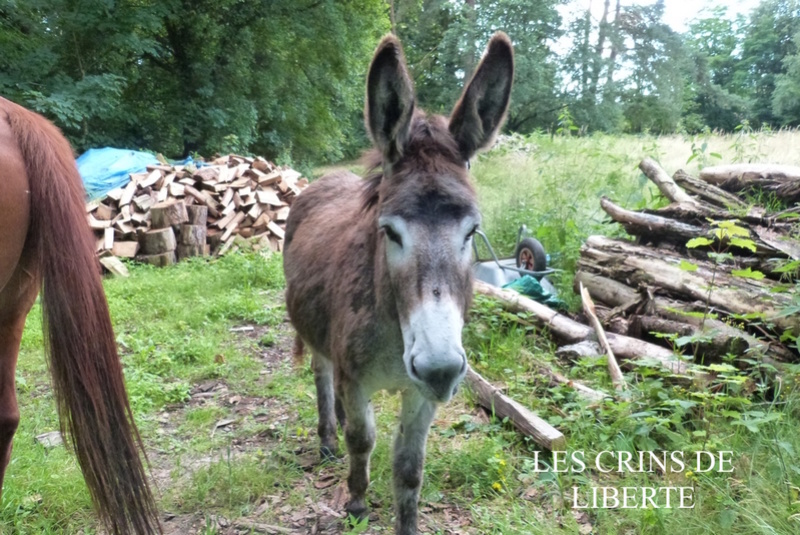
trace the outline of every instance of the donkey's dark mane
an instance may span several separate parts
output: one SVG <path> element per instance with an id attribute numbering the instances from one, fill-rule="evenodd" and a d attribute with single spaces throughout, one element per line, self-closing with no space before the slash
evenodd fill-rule
<path id="1" fill-rule="evenodd" d="M 400 181 L 411 179 L 422 179 L 428 183 L 422 184 L 424 200 L 430 205 L 448 206 L 452 207 L 471 206 L 474 202 L 474 192 L 465 172 L 464 163 L 457 144 L 450 133 L 447 124 L 447 119 L 439 115 L 428 115 L 422 111 L 417 111 L 412 119 L 407 140 L 403 154 L 394 167 L 392 177 Z M 384 181 L 384 162 L 382 153 L 375 148 L 365 152 L 362 162 L 367 169 L 362 192 L 362 211 L 366 212 L 374 208 L 381 199 L 382 185 Z M 421 175 L 420 170 L 427 170 L 426 176 Z"/>

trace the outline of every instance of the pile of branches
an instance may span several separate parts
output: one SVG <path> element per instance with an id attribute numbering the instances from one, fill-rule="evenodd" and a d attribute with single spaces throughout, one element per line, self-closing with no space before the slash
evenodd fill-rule
<path id="1" fill-rule="evenodd" d="M 671 203 L 657 210 L 630 211 L 603 197 L 600 204 L 613 221 L 620 223 L 633 239 L 616 239 L 591 235 L 583 245 L 574 284 L 583 304 L 586 324 L 515 292 L 475 280 L 475 292 L 498 300 L 508 311 L 525 313 L 528 320 L 546 327 L 560 346 L 555 355 L 570 361 L 580 356 L 606 355 L 611 381 L 617 393 L 628 388 L 621 370 L 644 358 L 657 363 L 676 380 L 685 381 L 692 377 L 710 379 L 712 367 L 692 369 L 686 358 L 692 356 L 697 364 L 713 364 L 724 356 L 735 355 L 742 364 L 758 361 L 778 367 L 798 359 L 797 337 L 800 333 L 800 204 L 800 168 L 764 165 L 724 166 L 702 170 L 699 180 L 679 170 L 672 178 L 651 159 L 644 159 L 639 167 Z M 565 436 L 470 370 L 466 380 L 480 404 L 511 423 L 545 449 L 556 450 L 565 448 Z M 569 378 L 544 363 L 536 363 L 537 371 L 552 384 L 570 386 L 578 396 L 592 402 L 615 396 Z M 772 213 L 745 200 L 761 196 L 779 201 L 790 208 Z"/>
<path id="2" fill-rule="evenodd" d="M 582 248 L 574 286 L 584 285 L 597 303 L 597 313 L 606 330 L 670 347 L 708 363 L 725 355 L 760 354 L 772 362 L 794 361 L 798 358 L 796 338 L 800 333 L 800 304 L 797 289 L 800 257 L 800 168 L 755 164 L 720 166 L 703 169 L 698 179 L 678 170 L 671 178 L 654 160 L 644 159 L 639 167 L 671 203 L 657 210 L 630 211 L 603 197 L 600 205 L 613 221 L 620 223 L 634 240 L 590 236 Z M 767 197 L 790 207 L 772 214 L 746 199 Z"/>

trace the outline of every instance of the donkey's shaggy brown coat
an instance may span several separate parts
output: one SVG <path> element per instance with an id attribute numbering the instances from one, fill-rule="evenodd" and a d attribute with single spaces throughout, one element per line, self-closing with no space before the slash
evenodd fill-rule
<path id="1" fill-rule="evenodd" d="M 287 222 L 284 258 L 287 309 L 298 334 L 298 348 L 305 344 L 312 350 L 318 401 L 320 446 L 324 456 L 334 455 L 337 449 L 336 416 L 342 425 L 350 458 L 348 512 L 358 516 L 366 514 L 365 494 L 369 480 L 369 458 L 375 442 L 375 428 L 370 396 L 380 388 L 402 392 L 401 422 L 395 439 L 393 470 L 397 533 L 405 535 L 417 532 L 417 509 L 427 434 L 437 403 L 448 401 L 466 372 L 466 356 L 461 344 L 461 332 L 472 294 L 470 240 L 480 221 L 474 190 L 470 183 L 466 162 L 477 150 L 488 145 L 501 125 L 508 105 L 513 73 L 513 54 L 509 38 L 500 32 L 491 39 L 486 54 L 449 119 L 415 110 L 413 89 L 398 40 L 391 36 L 384 38 L 376 51 L 367 80 L 366 124 L 376 149 L 371 158 L 375 173 L 365 181 L 348 172 L 335 172 L 311 184 L 295 201 Z"/>

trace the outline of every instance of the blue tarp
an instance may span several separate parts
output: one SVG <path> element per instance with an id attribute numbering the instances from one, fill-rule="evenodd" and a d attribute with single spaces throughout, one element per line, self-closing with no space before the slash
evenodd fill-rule
<path id="1" fill-rule="evenodd" d="M 137 173 L 146 171 L 146 166 L 160 163 L 154 154 L 144 152 L 106 147 L 98 149 L 89 149 L 77 159 L 78 170 L 83 180 L 84 186 L 90 199 L 102 197 L 111 190 L 126 185 L 130 179 L 130 173 Z"/>

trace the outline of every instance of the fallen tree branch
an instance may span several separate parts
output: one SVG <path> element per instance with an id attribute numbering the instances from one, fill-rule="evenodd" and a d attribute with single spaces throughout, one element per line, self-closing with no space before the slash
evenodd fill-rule
<path id="1" fill-rule="evenodd" d="M 760 187 L 764 190 L 774 192 L 776 196 L 788 202 L 800 201 L 800 167 L 795 166 L 772 164 L 730 164 L 703 168 L 700 173 L 700 179 L 718 186 L 727 191 L 736 192 L 756 186 Z"/>
<path id="2" fill-rule="evenodd" d="M 579 284 L 584 311 L 595 330 L 599 341 L 607 356 L 607 362 L 610 376 L 614 385 L 617 390 L 626 390 L 626 383 L 624 377 L 608 341 L 604 330 L 595 312 L 595 306 L 587 289 L 581 284 Z"/>
<path id="3" fill-rule="evenodd" d="M 674 181 L 655 161 L 650 158 L 644 158 L 639 165 L 640 170 L 657 186 L 664 196 L 668 198 L 671 202 L 696 206 L 701 205 L 697 200 L 689 195 L 681 188 Z"/>
<path id="4" fill-rule="evenodd" d="M 537 444 L 551 451 L 564 451 L 566 447 L 566 439 L 563 434 L 530 410 L 501 392 L 484 378 L 470 367 L 467 372 L 465 381 L 476 396 L 480 405 L 491 411 L 500 418 L 508 418 L 513 424 L 518 429 L 524 434 L 531 437 Z"/>
<path id="5" fill-rule="evenodd" d="M 604 195 L 600 200 L 601 207 L 614 221 L 622 224 L 629 234 L 657 239 L 659 241 L 669 241 L 683 245 L 690 239 L 700 236 L 705 236 L 707 232 L 706 228 L 686 223 L 657 215 L 627 210 L 615 204 Z"/>
<path id="6" fill-rule="evenodd" d="M 564 342 L 571 344 L 591 339 L 594 334 L 593 329 L 576 321 L 516 292 L 499 288 L 478 280 L 474 282 L 475 292 L 494 298 L 501 302 L 506 309 L 515 312 L 526 312 L 532 314 L 537 322 L 548 327 L 555 337 Z M 666 348 L 628 337 L 611 333 L 607 335 L 609 344 L 615 354 L 622 359 L 634 360 L 644 357 L 651 358 L 660 362 L 661 366 L 673 373 L 682 375 L 687 373 L 687 367 L 686 363 L 678 359 L 674 353 Z"/>
<path id="7" fill-rule="evenodd" d="M 769 279 L 761 280 L 732 276 L 730 266 L 720 266 L 716 269 L 710 261 L 691 259 L 698 268 L 692 272 L 680 268 L 682 257 L 673 252 L 660 249 L 651 249 L 622 240 L 613 239 L 602 236 L 590 236 L 582 246 L 579 268 L 613 279 L 622 280 L 634 285 L 645 285 L 660 288 L 678 300 L 707 302 L 708 306 L 727 314 L 748 314 L 756 312 L 763 314 L 763 318 L 771 322 L 781 331 L 789 329 L 796 334 L 800 333 L 800 318 L 779 315 L 780 311 L 791 305 L 791 297 L 787 294 L 774 291 L 778 283 Z M 712 292 L 707 291 L 714 280 Z"/>
<path id="8" fill-rule="evenodd" d="M 597 300 L 621 312 L 634 313 L 632 317 L 639 315 L 656 315 L 683 324 L 692 329 L 692 334 L 703 336 L 712 335 L 714 339 L 700 345 L 700 353 L 710 350 L 710 344 L 714 345 L 715 353 L 743 355 L 750 351 L 765 353 L 783 361 L 788 361 L 794 358 L 793 354 L 781 345 L 758 339 L 745 331 L 718 319 L 698 317 L 696 313 L 704 308 L 704 302 L 683 302 L 659 296 L 643 295 L 635 289 L 619 281 L 579 269 L 575 276 L 575 287 L 580 283 L 588 287 Z M 637 337 L 636 332 L 630 332 L 631 336 Z M 638 323 L 634 320 L 633 327 Z M 643 327 L 649 327 L 638 322 Z"/>

